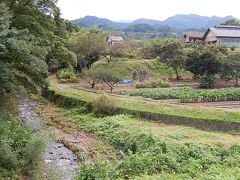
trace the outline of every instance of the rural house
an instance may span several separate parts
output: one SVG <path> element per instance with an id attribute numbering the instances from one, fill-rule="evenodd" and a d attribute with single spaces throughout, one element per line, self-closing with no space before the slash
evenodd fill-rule
<path id="1" fill-rule="evenodd" d="M 219 25 L 221 26 L 216 26 L 207 30 L 205 34 L 185 34 L 184 36 L 186 43 L 201 41 L 206 44 L 211 44 L 224 45 L 228 47 L 237 46 L 235 47 L 240 47 L 240 26 L 227 26 Z"/>
<path id="2" fill-rule="evenodd" d="M 110 46 L 115 44 L 116 43 L 122 42 L 123 40 L 124 39 L 120 36 L 109 36 L 107 40 L 108 45 Z"/>
<path id="3" fill-rule="evenodd" d="M 240 26 L 216 26 L 212 28 L 209 28 L 205 34 L 204 35 L 204 41 L 207 43 L 220 45 L 224 45 L 228 47 L 237 46 L 235 47 L 240 47 Z"/>

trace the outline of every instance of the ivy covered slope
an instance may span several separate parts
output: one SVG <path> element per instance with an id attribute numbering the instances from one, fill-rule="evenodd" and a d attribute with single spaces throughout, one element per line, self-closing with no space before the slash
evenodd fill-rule
<path id="1" fill-rule="evenodd" d="M 219 110 L 208 108 L 204 108 L 204 107 L 197 109 L 191 106 L 186 106 L 174 104 L 168 104 L 164 102 L 149 101 L 149 100 L 121 95 L 109 95 L 118 102 L 118 108 L 125 110 L 128 112 L 148 113 L 152 114 L 157 115 L 163 119 L 167 117 L 181 121 L 182 118 L 190 119 L 200 121 L 206 121 L 229 122 L 233 122 L 237 124 L 240 123 L 240 113 L 236 112 L 226 112 Z M 59 85 L 56 78 L 54 76 L 50 76 L 48 79 L 49 86 L 49 90 L 58 95 L 59 101 L 66 99 L 68 99 L 69 103 L 86 102 L 91 102 L 97 98 L 101 93 L 82 90 L 75 89 L 74 87 L 69 86 L 64 88 Z"/>

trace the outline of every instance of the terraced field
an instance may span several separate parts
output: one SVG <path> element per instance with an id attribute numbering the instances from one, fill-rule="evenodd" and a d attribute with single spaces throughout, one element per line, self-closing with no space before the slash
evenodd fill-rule
<path id="1" fill-rule="evenodd" d="M 159 120 L 165 122 L 189 125 L 190 126 L 196 126 L 200 128 L 207 128 L 207 129 L 212 127 L 217 129 L 226 131 L 237 130 L 239 129 L 240 117 L 240 112 L 231 112 L 220 109 L 211 108 L 192 105 L 186 105 L 171 103 L 164 101 L 153 101 L 148 99 L 136 97 L 130 97 L 125 95 L 121 95 L 107 94 L 110 96 L 117 102 L 119 109 L 125 112 L 133 114 L 137 114 L 143 117 L 155 120 Z M 64 97 L 76 102 L 91 102 L 98 97 L 101 93 L 95 91 L 91 91 L 84 89 L 77 89 L 75 84 L 66 84 L 62 85 L 58 83 L 55 77 L 51 76 L 48 80 L 49 84 L 49 89 L 56 94 Z M 206 121 L 206 126 L 203 125 Z M 190 123 L 194 121 L 196 123 Z M 222 125 L 224 122 L 224 128 Z"/>

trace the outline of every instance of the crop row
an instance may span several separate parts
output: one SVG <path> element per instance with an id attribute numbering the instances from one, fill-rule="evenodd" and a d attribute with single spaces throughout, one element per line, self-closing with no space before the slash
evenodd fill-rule
<path id="1" fill-rule="evenodd" d="M 146 98 L 150 98 L 158 100 L 159 99 L 179 99 L 181 103 L 202 102 L 206 102 L 227 101 L 236 101 L 240 100 L 240 89 L 238 88 L 227 88 L 221 89 L 201 90 L 197 90 L 190 87 L 181 87 L 179 88 L 156 88 L 158 89 L 150 88 L 141 89 L 127 90 L 123 91 L 123 94 L 126 94 L 132 96 L 142 96 Z"/>
<path id="2" fill-rule="evenodd" d="M 231 88 L 227 89 L 222 89 L 204 90 L 199 90 L 187 93 L 180 96 L 179 95 L 180 102 L 184 103 L 193 102 L 208 102 L 227 101 L 239 101 L 240 99 L 240 89 L 236 88 Z"/>

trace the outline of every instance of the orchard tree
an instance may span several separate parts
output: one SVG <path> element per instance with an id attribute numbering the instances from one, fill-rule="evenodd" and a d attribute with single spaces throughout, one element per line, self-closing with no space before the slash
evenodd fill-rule
<path id="1" fill-rule="evenodd" d="M 140 51 L 141 51 L 142 57 L 145 59 L 149 59 L 156 58 L 161 52 L 161 47 L 163 46 L 164 42 L 163 40 L 155 39 L 150 39 L 152 40 L 147 40 L 143 41 L 143 44 Z"/>
<path id="2" fill-rule="evenodd" d="M 82 74 L 82 78 L 92 87 L 90 88 L 95 88 L 95 86 L 99 81 L 100 80 L 99 73 L 99 69 L 93 68 L 89 68 L 91 69 L 84 71 Z"/>
<path id="3" fill-rule="evenodd" d="M 168 66 L 172 67 L 175 72 L 176 78 L 177 79 L 179 80 L 180 78 L 179 73 L 179 69 L 184 66 L 185 55 L 182 43 L 179 41 L 167 41 L 161 48 L 159 55 L 161 59 L 162 62 L 167 64 Z"/>
<path id="4" fill-rule="evenodd" d="M 195 50 L 188 53 L 187 58 L 185 64 L 186 71 L 187 70 L 189 71 L 193 74 L 195 79 L 199 78 L 199 77 L 203 76 L 204 72 L 203 69 L 204 68 L 200 66 L 201 62 L 200 52 L 201 54 L 201 52 L 197 50 Z"/>
<path id="5" fill-rule="evenodd" d="M 204 75 L 213 75 L 219 72 L 220 71 L 221 63 L 217 55 L 212 52 L 211 52 L 208 50 L 204 50 L 200 51 L 195 51 L 188 54 L 188 57 L 185 64 L 187 70 L 194 74 L 195 77 L 201 77 Z"/>
<path id="6" fill-rule="evenodd" d="M 228 80 L 235 79 L 235 86 L 238 86 L 238 81 L 240 77 L 240 52 L 236 51 L 234 51 L 228 56 L 226 56 L 222 65 L 221 78 Z"/>
<path id="7" fill-rule="evenodd" d="M 106 44 L 105 39 L 105 35 L 102 31 L 93 28 L 89 30 L 83 30 L 79 32 L 72 35 L 68 40 L 68 46 L 71 50 L 77 54 L 78 60 L 78 70 L 82 70 L 81 69 L 80 65 L 84 65 L 89 69 L 93 63 L 95 63 L 100 58 L 101 54 L 104 50 L 105 44 Z"/>
<path id="8" fill-rule="evenodd" d="M 100 80 L 104 82 L 104 83 L 110 87 L 110 92 L 112 93 L 114 85 L 116 85 L 121 79 L 122 81 L 122 78 L 120 74 L 118 74 L 112 70 L 110 69 L 102 69 L 102 70 L 98 72 L 99 81 Z"/>
<path id="9" fill-rule="evenodd" d="M 104 49 L 103 50 L 102 55 L 104 56 L 108 63 L 110 63 L 113 57 L 123 57 L 124 55 L 124 50 L 125 52 L 124 45 L 123 43 L 117 43 L 113 45 L 108 45 L 106 44 Z"/>

